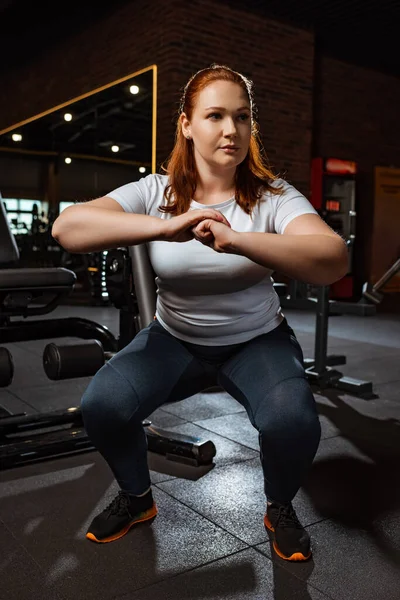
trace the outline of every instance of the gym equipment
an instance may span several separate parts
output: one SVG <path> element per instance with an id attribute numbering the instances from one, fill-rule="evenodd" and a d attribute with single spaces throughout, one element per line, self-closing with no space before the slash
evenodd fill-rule
<path id="1" fill-rule="evenodd" d="M 384 274 L 377 282 L 373 285 L 367 282 L 364 285 L 362 291 L 363 297 L 368 301 L 376 305 L 378 305 L 383 299 L 383 294 L 378 293 L 400 270 L 400 257 L 395 262 Z"/>
<path id="2" fill-rule="evenodd" d="M 290 308 L 302 310 L 316 310 L 318 299 L 318 287 L 295 280 L 291 280 L 288 285 L 289 291 L 287 295 L 281 298 L 281 306 L 284 308 Z M 366 302 L 362 299 L 358 302 L 348 302 L 332 299 L 328 297 L 328 316 L 350 314 L 361 316 L 370 316 L 376 314 L 376 307 L 370 303 Z"/>
<path id="3" fill-rule="evenodd" d="M 54 310 L 64 298 L 72 292 L 77 277 L 72 271 L 62 268 L 16 268 L 19 260 L 19 251 L 8 223 L 2 200 L 0 195 L 0 316 L 0 341 L 4 343 L 73 336 L 84 339 L 98 339 L 107 350 L 113 351 L 117 349 L 115 338 L 107 328 L 87 319 L 75 318 L 64 318 L 26 321 L 25 317 L 47 314 Z"/>
<path id="4" fill-rule="evenodd" d="M 0 388 L 5 387 L 11 384 L 13 379 L 14 371 L 14 365 L 12 356 L 8 349 L 0 347 Z"/>
<path id="5" fill-rule="evenodd" d="M 367 399 L 373 397 L 373 393 L 372 382 L 343 376 L 341 372 L 331 368 L 334 366 L 346 364 L 346 357 L 342 355 L 327 355 L 328 324 L 329 312 L 329 286 L 320 286 L 317 293 L 316 316 L 315 346 L 313 359 L 305 358 L 304 361 L 307 376 L 310 383 L 317 385 L 322 389 L 332 388 L 339 389 L 354 395 Z"/>
<path id="6" fill-rule="evenodd" d="M 77 406 L 65 410 L 52 412 L 46 415 L 42 414 L 28 415 L 24 414 L 0 417 L 0 469 L 3 470 L 47 459 L 95 450 L 84 429 L 81 412 Z M 209 440 L 205 441 L 199 438 L 170 432 L 155 426 L 147 420 L 142 422 L 145 428 L 148 450 L 165 456 L 168 460 L 198 467 L 211 465 L 216 453 L 215 445 Z"/>
<path id="7" fill-rule="evenodd" d="M 354 249 L 356 225 L 356 180 L 357 166 L 355 162 L 330 157 L 328 158 L 316 157 L 311 160 L 311 187 L 310 200 L 314 207 L 330 227 L 345 239 L 348 247 L 348 271 L 346 275 L 331 286 L 331 297 L 336 298 L 351 298 L 354 293 Z"/>
<path id="8" fill-rule="evenodd" d="M 51 343 L 46 346 L 43 353 L 43 367 L 48 378 L 52 380 L 59 380 L 72 378 L 76 378 L 94 375 L 104 364 L 106 360 L 112 357 L 115 353 L 109 352 L 105 352 L 101 343 L 97 340 L 91 340 L 84 344 L 73 344 L 61 346 Z"/>
<path id="9" fill-rule="evenodd" d="M 119 308 L 120 322 L 120 335 L 117 340 L 108 329 L 88 319 L 70 318 L 23 321 L 24 317 L 51 312 L 65 295 L 72 292 L 76 278 L 74 273 L 64 268 L 36 269 L 0 268 L 0 338 L 3 343 L 39 339 L 50 339 L 56 337 L 75 337 L 91 341 L 91 348 L 98 347 L 97 359 L 93 357 L 92 372 L 96 372 L 102 354 L 103 360 L 125 346 L 142 327 L 142 323 L 149 322 L 153 318 L 156 296 L 154 280 L 148 267 L 142 260 L 147 257 L 147 249 L 138 247 L 128 250 L 112 250 L 107 253 L 106 265 L 109 275 L 107 288 L 114 305 Z M 61 411 L 31 415 L 22 414 L 12 415 L 0 406 L 0 470 L 46 459 L 94 449 L 84 429 L 79 408 L 74 407 Z M 164 454 L 168 459 L 194 465 L 209 465 L 216 453 L 214 443 L 194 437 L 172 434 L 145 421 L 146 433 L 149 450 Z M 14 237 L 11 232 L 0 195 L 0 267 L 15 267 L 19 257 L 19 253 Z M 0 385 L 4 387 L 11 384 L 14 369 L 11 355 L 7 349 L 0 348 Z M 142 283 L 152 283 L 155 292 L 150 293 L 151 287 L 138 294 L 143 313 L 139 316 L 135 289 Z M 52 299 L 41 305 L 37 305 L 43 296 L 52 295 Z M 74 367 L 76 376 L 83 376 L 76 362 L 76 354 Z M 132 275 L 132 264 L 136 264 L 137 276 Z M 153 308 L 143 306 L 147 302 L 153 302 Z M 73 363 L 70 356 L 70 370 Z"/>

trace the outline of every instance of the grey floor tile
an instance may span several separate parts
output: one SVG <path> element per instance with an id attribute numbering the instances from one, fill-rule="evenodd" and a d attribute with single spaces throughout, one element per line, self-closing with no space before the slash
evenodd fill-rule
<path id="1" fill-rule="evenodd" d="M 48 574 L 42 571 L 38 565 L 29 554 L 18 542 L 6 527 L 0 521 L 0 597 L 5 600 L 60 600 L 61 597 Z"/>
<path id="2" fill-rule="evenodd" d="M 31 519 L 42 521 L 49 514 L 61 514 L 66 510 L 76 509 L 78 516 L 82 510 L 91 509 L 105 493 L 112 484 L 113 478 L 108 468 L 95 453 L 86 453 L 79 456 L 58 459 L 53 461 L 39 463 L 1 472 L 0 483 L 0 516 L 9 527 L 16 519 L 23 518 L 27 521 Z"/>
<path id="3" fill-rule="evenodd" d="M 345 394 L 341 394 L 331 390 L 316 396 L 317 407 L 319 414 L 329 420 L 330 424 L 343 436 L 358 442 L 363 447 L 368 446 L 370 452 L 375 448 L 380 449 L 389 448 L 391 452 L 400 453 L 400 403 L 390 402 L 384 402 L 381 398 L 366 400 Z"/>
<path id="4" fill-rule="evenodd" d="M 329 318 L 328 331 L 330 337 L 336 337 L 345 340 L 351 340 L 363 343 L 372 343 L 383 346 L 388 346 L 394 348 L 400 348 L 400 319 L 398 314 L 379 314 L 379 311 L 376 315 L 365 317 L 354 315 L 349 315 L 333 316 Z M 284 309 L 284 312 L 291 326 L 295 331 L 296 335 L 302 333 L 314 334 L 316 317 L 315 312 L 302 310 Z"/>
<path id="5" fill-rule="evenodd" d="M 259 450 L 258 432 L 252 425 L 246 413 L 244 411 L 239 413 L 232 414 L 199 420 L 196 419 L 195 424 L 203 428 L 218 434 L 226 438 L 257 451 Z"/>
<path id="6" fill-rule="evenodd" d="M 317 393 L 314 393 L 314 397 L 316 402 L 317 409 L 321 426 L 321 440 L 325 439 L 339 435 L 340 435 L 340 430 L 336 424 L 334 420 L 329 418 L 329 414 L 325 414 L 323 408 L 324 410 L 325 405 L 329 403 L 329 400 L 323 396 Z M 322 404 L 322 408 L 320 411 L 319 409 Z"/>
<path id="7" fill-rule="evenodd" d="M 91 379 L 86 377 L 77 379 L 54 381 L 47 380 L 47 382 L 43 384 L 35 386 L 21 386 L 23 387 L 13 386 L 12 391 L 19 399 L 30 404 L 39 412 L 49 412 L 79 406 L 83 395 Z"/>
<path id="8" fill-rule="evenodd" d="M 372 340 L 361 343 L 353 340 L 336 337 L 328 333 L 328 340 L 327 355 L 344 355 L 348 361 L 359 358 L 368 358 L 371 356 L 381 357 L 400 353 L 400 348 L 393 348 L 393 346 L 383 345 L 372 343 Z M 315 334 L 298 332 L 296 336 L 304 352 L 308 357 L 314 355 L 315 345 Z"/>
<path id="9" fill-rule="evenodd" d="M 15 519 L 21 518 L 41 521 L 47 514 L 61 514 L 75 509 L 77 515 L 91 511 L 94 506 L 104 505 L 112 499 L 117 492 L 118 486 L 106 462 L 98 452 L 94 451 L 24 466 L 0 472 L 0 517 L 6 524 L 11 526 Z M 152 484 L 173 479 L 170 475 L 150 470 Z M 149 460 L 149 469 L 153 465 Z"/>
<path id="10" fill-rule="evenodd" d="M 394 381 L 398 380 L 398 366 L 400 363 L 400 349 L 394 349 L 390 347 L 375 346 L 371 344 L 353 344 L 349 345 L 344 344 L 330 345 L 328 349 L 328 355 L 344 355 L 346 358 L 346 363 L 333 367 L 345 376 L 366 381 L 371 381 L 374 386 L 389 381 Z M 314 350 L 308 345 L 302 345 L 305 358 L 314 358 Z"/>
<path id="11" fill-rule="evenodd" d="M 199 481 L 175 480 L 158 484 L 159 487 L 191 508 L 195 510 L 248 544 L 256 544 L 265 540 L 266 535 L 263 524 L 263 518 L 265 507 L 265 501 L 262 472 L 259 460 L 255 459 L 235 465 L 231 465 L 216 469 L 212 471 Z"/>
<path id="12" fill-rule="evenodd" d="M 400 551 L 398 543 L 400 532 L 400 513 L 386 516 L 378 523 L 372 523 L 368 529 L 350 525 L 346 527 L 331 521 L 320 522 L 307 528 L 312 538 L 313 556 L 311 560 L 302 564 L 298 563 L 294 564 L 282 560 L 274 555 L 274 562 L 295 576 L 302 579 L 322 591 L 334 600 L 398 600 L 400 585 Z M 270 545 L 268 543 L 256 547 L 268 556 L 270 555 Z"/>
<path id="13" fill-rule="evenodd" d="M 349 359 L 346 365 L 340 366 L 339 370 L 346 376 L 363 380 L 370 381 L 375 385 L 398 380 L 399 374 L 400 352 L 397 351 L 385 356 L 371 356 L 367 358 L 357 358 Z"/>
<path id="14" fill-rule="evenodd" d="M 245 548 L 245 544 L 158 489 L 153 490 L 159 513 L 152 525 L 144 524 L 131 530 L 129 534 L 116 542 L 107 544 L 96 544 L 85 539 L 86 528 L 100 507 L 89 507 L 87 502 L 88 490 L 82 485 L 75 492 L 76 500 L 65 506 L 62 514 L 46 514 L 41 521 L 19 518 L 12 523 L 12 533 L 45 572 L 54 584 L 58 585 L 66 599 L 79 598 L 102 600 L 125 594 L 197 567 L 207 562 L 222 558 Z"/>
<path id="15" fill-rule="evenodd" d="M 343 355 L 347 357 L 348 361 L 356 359 L 366 359 L 372 357 L 381 358 L 379 357 L 396 356 L 400 357 L 400 348 L 394 348 L 393 346 L 376 344 L 370 339 L 370 343 L 366 342 L 360 343 L 361 342 L 330 336 L 328 338 L 328 353 Z"/>
<path id="16" fill-rule="evenodd" d="M 149 414 L 148 420 L 150 420 L 154 426 L 158 426 L 162 428 L 168 428 L 184 424 L 187 420 L 165 411 L 161 408 L 159 408 L 150 415 Z M 187 415 L 189 419 L 190 415 Z"/>
<path id="17" fill-rule="evenodd" d="M 355 525 L 368 528 L 369 524 L 388 512 L 400 509 L 400 481 L 397 475 L 400 455 L 389 448 L 373 445 L 369 440 L 358 440 L 336 437 L 322 441 L 311 469 L 303 483 L 301 493 L 307 497 L 315 512 L 322 519 L 331 519 L 344 526 Z"/>
<path id="18" fill-rule="evenodd" d="M 175 403 L 171 403 L 163 405 L 163 410 L 190 421 L 195 422 L 204 419 L 242 412 L 245 411 L 243 407 L 225 391 L 219 392 L 204 392 L 191 396 L 191 397 Z"/>
<path id="19" fill-rule="evenodd" d="M 399 406 L 400 406 L 400 379 L 386 383 L 379 384 L 375 386 L 375 392 L 383 402 L 392 402 Z"/>
<path id="20" fill-rule="evenodd" d="M 214 469 L 199 481 L 184 481 L 177 479 L 158 484 L 159 487 L 212 521 L 248 544 L 252 545 L 262 542 L 267 536 L 264 528 L 263 519 L 266 503 L 264 491 L 262 470 L 259 459 Z M 293 502 L 300 519 L 305 524 L 313 523 L 321 519 L 321 515 L 315 512 L 307 496 L 300 491 Z"/>
<path id="21" fill-rule="evenodd" d="M 8 411 L 13 415 L 24 413 L 29 414 L 37 412 L 33 406 L 30 403 L 22 401 L 20 398 L 6 388 L 0 389 L 0 406 L 4 408 Z"/>
<path id="22" fill-rule="evenodd" d="M 277 565 L 266 559 L 259 553 L 252 549 L 247 549 L 199 568 L 119 598 L 117 600 L 175 600 L 179 598 L 191 600 L 308 600 L 323 600 L 327 597 L 303 581 L 293 576 Z"/>
<path id="23" fill-rule="evenodd" d="M 319 417 L 321 428 L 321 440 L 326 439 L 340 435 L 340 431 L 327 417 L 320 413 Z"/>

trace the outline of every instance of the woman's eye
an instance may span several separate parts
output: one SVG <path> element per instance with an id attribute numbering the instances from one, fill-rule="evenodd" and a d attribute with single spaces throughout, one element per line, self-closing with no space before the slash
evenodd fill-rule
<path id="1" fill-rule="evenodd" d="M 220 113 L 210 113 L 206 118 L 215 120 L 214 119 L 218 120 L 222 118 Z M 250 118 L 249 114 L 245 113 L 238 115 L 237 119 L 238 118 L 241 121 L 245 121 L 249 119 Z"/>

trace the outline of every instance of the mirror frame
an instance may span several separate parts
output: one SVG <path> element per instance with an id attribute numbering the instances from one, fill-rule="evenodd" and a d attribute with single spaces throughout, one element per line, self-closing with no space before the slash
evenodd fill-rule
<path id="1" fill-rule="evenodd" d="M 153 70 L 152 120 L 152 146 L 151 169 L 152 174 L 156 172 L 156 145 L 157 123 L 157 65 L 154 64 L 142 69 L 97 88 L 91 91 L 71 99 L 24 120 L 14 124 L 0 131 L 0 135 L 5 134 L 15 129 L 32 122 L 68 106 L 78 101 L 89 97 L 116 85 L 117 85 L 151 70 Z M 8 152 L 31 154 L 50 154 L 47 152 L 37 152 L 30 150 L 23 150 L 7 148 Z M 106 160 L 108 159 L 100 158 L 98 160 Z"/>

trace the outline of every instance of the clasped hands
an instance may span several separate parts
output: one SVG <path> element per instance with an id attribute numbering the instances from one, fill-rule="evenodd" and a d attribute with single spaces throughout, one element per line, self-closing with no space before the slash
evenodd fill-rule
<path id="1" fill-rule="evenodd" d="M 234 253 L 234 241 L 239 233 L 232 230 L 230 224 L 224 216 L 220 213 L 218 213 L 223 219 L 219 220 L 212 218 L 207 218 L 201 221 L 195 226 L 191 228 L 191 230 L 196 240 L 218 252 L 223 253 Z"/>

